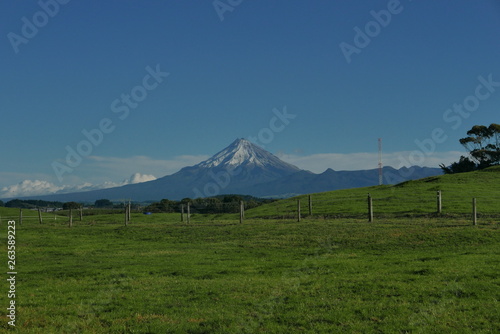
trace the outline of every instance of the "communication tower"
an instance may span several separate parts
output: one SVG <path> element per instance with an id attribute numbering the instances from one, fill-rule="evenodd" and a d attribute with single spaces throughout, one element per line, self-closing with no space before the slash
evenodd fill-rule
<path id="1" fill-rule="evenodd" d="M 379 185 L 382 185 L 383 183 L 383 178 L 382 153 L 382 138 L 378 138 L 378 163 Z"/>

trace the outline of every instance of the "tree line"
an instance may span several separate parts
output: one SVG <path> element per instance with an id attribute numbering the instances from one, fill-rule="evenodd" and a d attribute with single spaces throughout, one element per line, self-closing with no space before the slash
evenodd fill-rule
<path id="1" fill-rule="evenodd" d="M 0 201 L 0 206 L 11 208 L 33 209 L 34 208 L 43 207 L 60 208 L 62 207 L 64 203 L 62 202 L 55 201 L 33 200 L 24 200 L 14 199 L 5 203 L 2 201 Z"/>
<path id="2" fill-rule="evenodd" d="M 240 202 L 244 200 L 246 209 L 254 208 L 267 203 L 276 201 L 272 199 L 266 199 L 243 195 L 220 195 L 214 197 L 193 199 L 189 198 L 185 198 L 179 201 L 164 199 L 160 201 L 151 203 L 145 207 L 137 203 L 133 203 L 133 210 L 141 210 L 145 212 L 158 213 L 178 213 L 182 212 L 184 206 L 185 211 L 189 203 L 190 213 L 238 213 L 240 209 Z M 114 203 L 108 199 L 101 199 L 97 200 L 92 204 L 88 203 L 86 204 L 75 202 L 66 202 L 35 200 L 23 200 L 15 199 L 4 203 L 0 200 L 0 206 L 12 208 L 30 209 L 43 208 L 51 208 L 67 210 L 73 209 L 76 210 L 86 206 L 98 209 L 123 209 L 125 203 Z"/>
<path id="3" fill-rule="evenodd" d="M 185 198 L 180 201 L 176 201 L 165 199 L 148 205 L 144 210 L 145 212 L 158 213 L 180 213 L 183 209 L 186 210 L 189 203 L 190 211 L 192 213 L 200 213 L 204 214 L 219 213 L 238 213 L 240 209 L 240 202 L 245 201 L 245 208 L 249 209 L 257 207 L 261 205 L 275 201 L 276 200 L 257 198 L 252 196 L 234 195 L 221 195 L 215 197 L 191 199 L 192 198 Z"/>
<path id="4" fill-rule="evenodd" d="M 83 206 L 91 206 L 95 208 L 123 208 L 123 203 L 115 204 L 107 199 L 101 199 L 97 200 L 92 204 L 86 204 L 74 202 L 47 201 L 41 200 L 26 200 L 14 199 L 5 203 L 0 200 L 0 206 L 12 208 L 30 209 L 43 208 L 56 208 L 65 210 L 74 209 L 78 209 Z"/>

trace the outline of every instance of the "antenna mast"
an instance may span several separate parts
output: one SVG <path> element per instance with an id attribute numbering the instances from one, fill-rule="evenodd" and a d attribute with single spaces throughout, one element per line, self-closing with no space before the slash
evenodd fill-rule
<path id="1" fill-rule="evenodd" d="M 378 163 L 379 185 L 382 185 L 383 183 L 383 178 L 382 159 L 382 138 L 378 138 Z"/>

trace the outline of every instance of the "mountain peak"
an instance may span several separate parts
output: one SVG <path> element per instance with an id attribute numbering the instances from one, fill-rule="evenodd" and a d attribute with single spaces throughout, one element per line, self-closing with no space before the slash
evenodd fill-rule
<path id="1" fill-rule="evenodd" d="M 241 166 L 251 166 L 263 168 L 269 167 L 292 171 L 299 171 L 300 169 L 279 159 L 279 158 L 260 147 L 243 138 L 238 138 L 227 147 L 209 159 L 198 164 L 196 167 L 210 168 L 219 167 L 227 169 L 234 169 Z"/>

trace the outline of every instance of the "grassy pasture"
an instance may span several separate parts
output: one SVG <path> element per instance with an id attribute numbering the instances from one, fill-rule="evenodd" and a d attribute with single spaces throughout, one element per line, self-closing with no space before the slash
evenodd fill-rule
<path id="1" fill-rule="evenodd" d="M 442 215 L 461 216 L 470 215 L 472 211 L 472 198 L 476 196 L 478 213 L 484 216 L 500 214 L 500 166 L 476 172 L 431 177 L 399 184 L 340 190 L 315 194 L 312 195 L 313 201 L 313 214 L 331 217 L 364 217 L 367 213 L 367 196 L 369 192 L 372 196 L 375 216 L 384 217 L 389 217 L 409 215 L 431 215 L 437 212 L 437 190 L 442 192 Z M 301 199 L 302 214 L 308 215 L 308 194 L 283 200 L 262 206 L 248 212 L 245 216 L 254 218 L 263 217 L 291 217 L 297 214 L 297 199 Z"/>
<path id="2" fill-rule="evenodd" d="M 91 221 L 78 222 L 71 228 L 61 221 L 43 223 L 29 222 L 17 227 L 17 279 L 18 331 L 25 333 L 355 333 L 491 333 L 500 331 L 500 277 L 500 235 L 497 223 L 473 227 L 466 221 L 443 219 L 386 220 L 371 224 L 356 219 L 287 221 L 248 220 L 242 225 L 230 220 L 218 222 L 207 221 L 189 225 L 178 223 L 178 215 L 135 216 L 127 228 L 121 222 L 122 215 L 90 216 Z M 6 293 L 2 293 L 1 304 L 7 305 Z M 4 320 L 0 330 L 6 332 L 8 325 Z M 1 233 L 5 237 L 5 224 Z M 8 290 L 5 281 L 2 289 Z"/>

